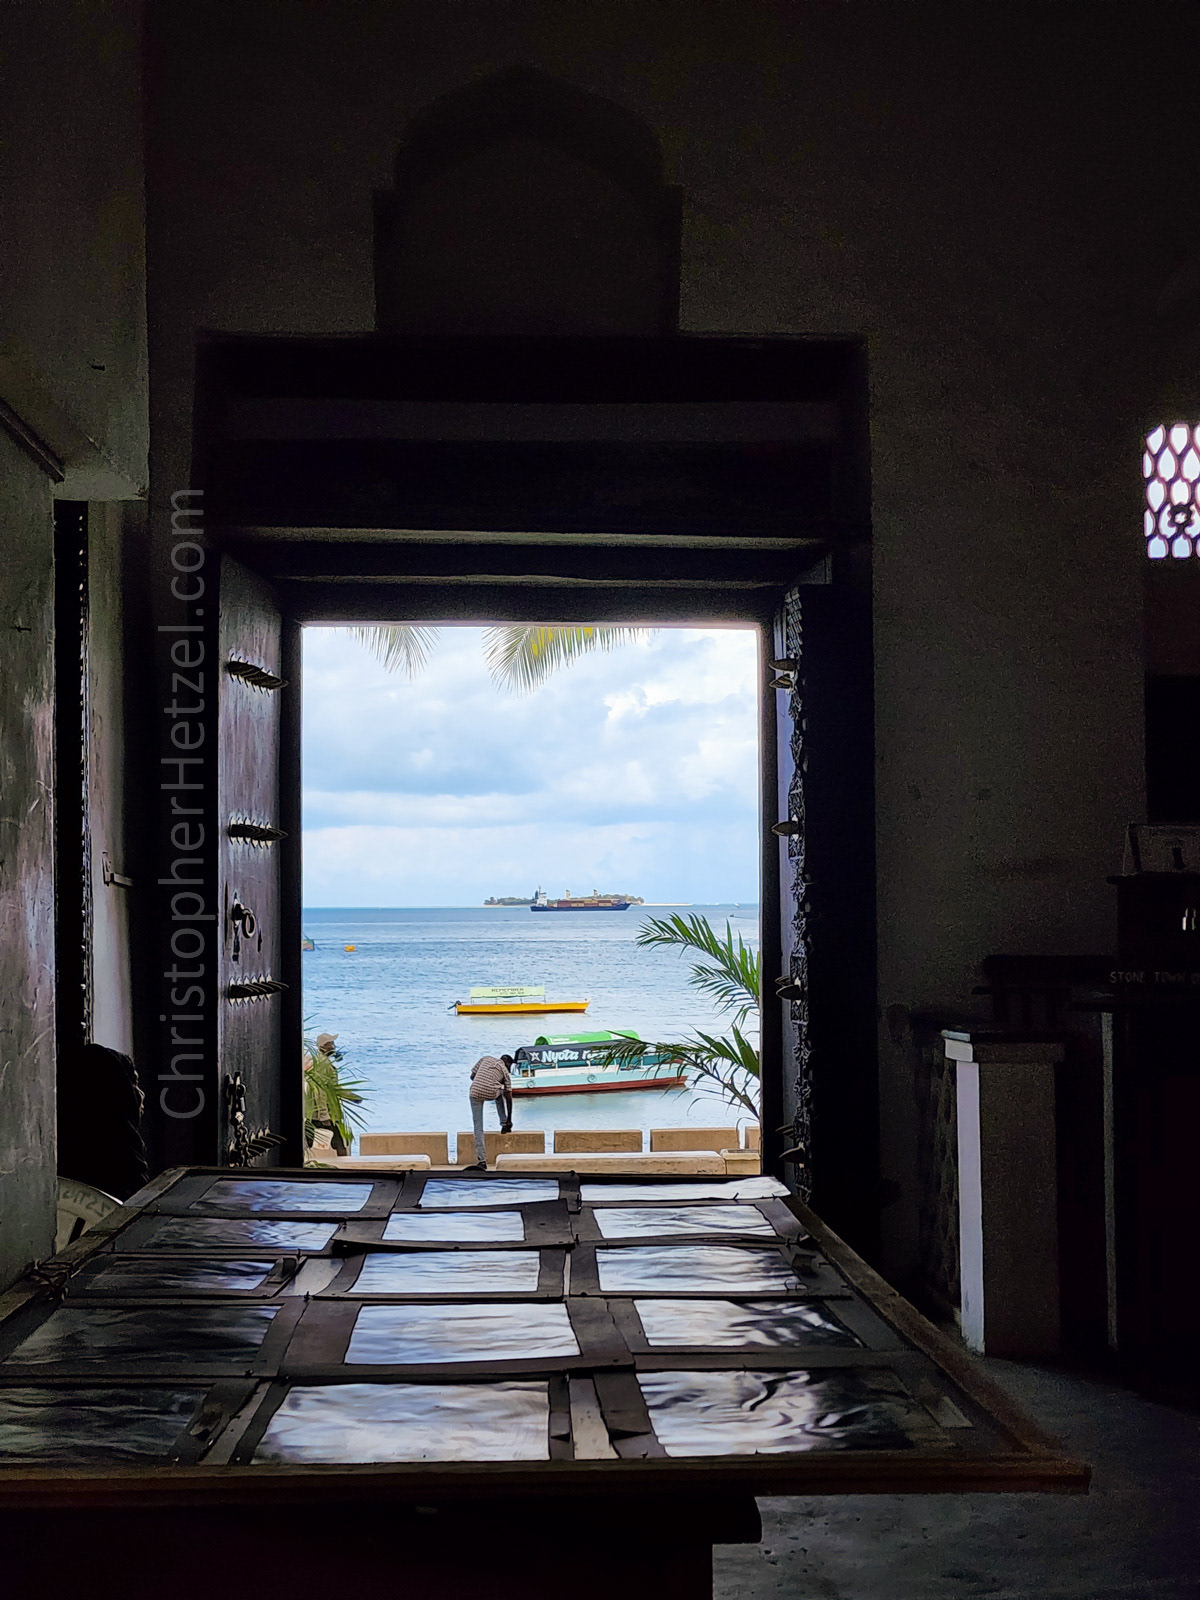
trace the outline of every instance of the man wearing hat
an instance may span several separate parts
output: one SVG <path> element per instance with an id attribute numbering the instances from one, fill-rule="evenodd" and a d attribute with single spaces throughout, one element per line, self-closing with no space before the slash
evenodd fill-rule
<path id="1" fill-rule="evenodd" d="M 331 1134 L 330 1146 L 334 1154 L 341 1156 L 349 1154 L 349 1149 L 343 1140 L 340 1131 L 330 1117 L 317 1115 L 312 1125 Z M 338 1034 L 323 1032 L 317 1035 L 314 1046 L 316 1055 L 326 1057 L 331 1063 L 342 1059 L 342 1052 L 335 1047 Z M 304 1065 L 306 1072 L 312 1064 L 313 1058 L 306 1051 Z M 360 1096 L 346 1093 L 345 1099 L 360 1100 Z M 318 1107 L 324 1106 L 323 1098 L 318 1097 Z"/>

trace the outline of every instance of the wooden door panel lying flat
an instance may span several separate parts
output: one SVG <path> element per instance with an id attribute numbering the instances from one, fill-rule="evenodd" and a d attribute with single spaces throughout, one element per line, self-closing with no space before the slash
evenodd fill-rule
<path id="1" fill-rule="evenodd" d="M 990 1381 L 973 1358 L 930 1325 L 817 1218 L 770 1179 L 714 1180 L 701 1197 L 671 1178 L 637 1185 L 571 1175 L 343 1174 L 278 1169 L 178 1169 L 0 1301 L 0 1507 L 321 1503 L 337 1492 L 368 1500 L 602 1495 L 884 1493 L 1086 1489 L 1089 1468 L 1071 1459 Z M 391 1217 L 437 1216 L 436 1240 L 388 1227 Z"/>

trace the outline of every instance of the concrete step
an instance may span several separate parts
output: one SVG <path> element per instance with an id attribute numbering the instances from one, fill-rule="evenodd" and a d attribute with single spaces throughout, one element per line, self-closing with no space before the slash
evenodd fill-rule
<path id="1" fill-rule="evenodd" d="M 555 1153 L 589 1153 L 598 1154 L 623 1152 L 641 1154 L 643 1149 L 643 1135 L 640 1129 L 622 1130 L 618 1129 L 585 1130 L 579 1129 L 560 1129 L 555 1131 L 553 1145 Z"/>
<path id="2" fill-rule="evenodd" d="M 426 1154 L 363 1156 L 337 1156 L 325 1151 L 312 1152 L 306 1166 L 321 1166 L 347 1170 L 393 1171 L 431 1170 L 434 1164 Z"/>
<path id="3" fill-rule="evenodd" d="M 498 1171 L 525 1171 L 627 1174 L 634 1177 L 649 1174 L 726 1175 L 725 1157 L 716 1152 L 693 1151 L 640 1154 L 624 1152 L 532 1155 L 502 1154 L 494 1162 Z"/>
<path id="4" fill-rule="evenodd" d="M 650 1152 L 690 1151 L 738 1149 L 740 1142 L 737 1126 L 705 1127 L 693 1127 L 662 1129 L 650 1129 Z"/>
<path id="5" fill-rule="evenodd" d="M 545 1135 L 543 1131 L 517 1131 L 507 1134 L 489 1130 L 483 1135 L 488 1163 L 493 1163 L 503 1154 L 540 1155 L 545 1151 Z M 461 1132 L 457 1135 L 456 1146 L 457 1164 L 468 1165 L 475 1162 L 476 1158 L 473 1133 Z"/>
<path id="6" fill-rule="evenodd" d="M 434 1166 L 449 1166 L 449 1142 L 447 1133 L 420 1133 L 384 1132 L 360 1134 L 357 1140 L 359 1156 L 364 1157 L 424 1154 Z"/>

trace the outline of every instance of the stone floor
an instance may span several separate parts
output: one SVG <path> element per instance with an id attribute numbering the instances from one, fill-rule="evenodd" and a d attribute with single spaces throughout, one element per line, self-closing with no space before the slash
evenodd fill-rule
<path id="1" fill-rule="evenodd" d="M 823 1497 L 761 1501 L 765 1537 L 758 1547 L 726 1546 L 717 1550 L 714 1594 L 721 1600 L 761 1600 L 777 1596 L 808 1600 L 1059 1600 L 1196 1600 L 1200 1595 L 1200 1415 L 1151 1402 L 1113 1385 L 1049 1370 L 990 1360 L 992 1374 L 1076 1455 L 1092 1462 L 1093 1480 L 1089 1496 L 1013 1495 Z"/>

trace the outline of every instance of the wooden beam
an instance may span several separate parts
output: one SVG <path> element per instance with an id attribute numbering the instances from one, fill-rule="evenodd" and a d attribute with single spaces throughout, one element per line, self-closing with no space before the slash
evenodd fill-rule
<path id="1" fill-rule="evenodd" d="M 342 582 L 332 583 L 282 580 L 279 585 L 290 615 L 303 622 L 417 622 L 477 625 L 505 622 L 557 625 L 612 623 L 642 626 L 753 625 L 761 612 L 766 591 L 690 587 L 653 589 L 641 584 L 630 588 L 602 584 L 580 587 L 491 583 L 451 585 L 440 581 L 427 584 Z"/>
<path id="2" fill-rule="evenodd" d="M 7 433 L 24 453 L 55 483 L 62 483 L 66 477 L 63 462 L 30 424 L 11 406 L 0 399 L 0 429 Z"/>
<path id="3" fill-rule="evenodd" d="M 608 584 L 705 588 L 729 586 L 774 588 L 788 585 L 824 557 L 826 546 L 817 541 L 784 550 L 708 549 L 701 552 L 660 547 L 604 547 L 442 543 L 423 544 L 380 541 L 347 543 L 290 539 L 271 542 L 225 542 L 229 554 L 271 578 L 335 583 L 372 581 Z"/>
<path id="4" fill-rule="evenodd" d="M 688 529 L 670 533 L 601 531 L 581 532 L 545 530 L 431 529 L 396 526 L 316 525 L 298 526 L 262 523 L 211 523 L 207 532 L 221 543 L 232 546 L 253 543 L 313 543 L 419 545 L 456 544 L 474 547 L 490 544 L 513 546 L 581 546 L 587 548 L 658 548 L 679 551 L 769 550 L 802 552 L 850 538 L 866 540 L 871 536 L 866 524 L 855 528 L 807 522 L 799 533 L 780 535 L 704 534 Z"/>
<path id="5" fill-rule="evenodd" d="M 206 378 L 231 398 L 284 397 L 466 401 L 601 403 L 669 401 L 846 401 L 857 375 L 858 341 L 802 337 L 749 338 L 726 335 L 680 335 L 669 338 L 461 337 L 404 338 L 371 334 L 324 337 L 218 334 L 201 346 Z"/>

